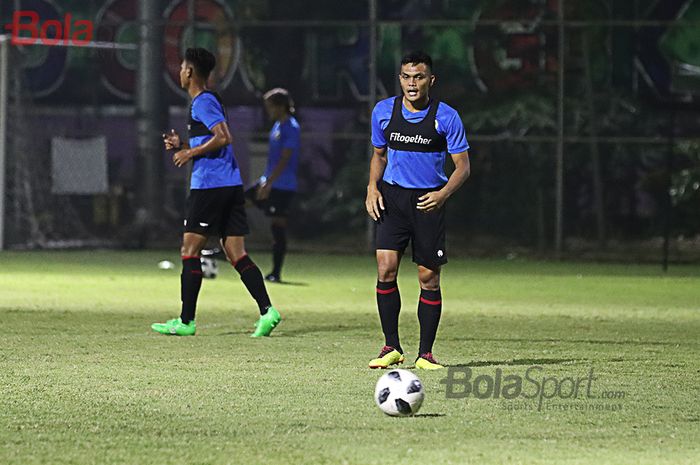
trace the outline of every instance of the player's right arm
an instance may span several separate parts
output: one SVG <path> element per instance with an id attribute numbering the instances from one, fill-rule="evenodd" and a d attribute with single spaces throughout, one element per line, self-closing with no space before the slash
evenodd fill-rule
<path id="1" fill-rule="evenodd" d="M 181 141 L 179 136 L 174 129 L 171 129 L 171 132 L 162 134 L 163 139 L 166 150 L 178 150 L 185 149 L 189 148 L 189 144 Z"/>
<path id="2" fill-rule="evenodd" d="M 386 147 L 380 148 L 374 146 L 370 166 L 369 183 L 367 187 L 366 208 L 369 215 L 373 220 L 378 221 L 381 217 L 381 212 L 385 209 L 382 195 L 379 190 L 378 185 L 382 178 L 387 164 L 387 151 Z"/>
<path id="3" fill-rule="evenodd" d="M 192 105 L 191 116 L 198 121 L 201 121 L 213 135 L 202 144 L 191 148 L 190 147 L 184 148 L 185 144 L 182 145 L 180 150 L 173 155 L 173 161 L 176 166 L 181 167 L 191 160 L 206 154 L 218 151 L 219 150 L 232 142 L 232 137 L 229 130 L 224 108 L 217 98 L 210 93 L 205 93 L 193 100 Z"/>
<path id="4" fill-rule="evenodd" d="M 223 121 L 210 128 L 213 136 L 204 143 L 193 148 L 183 149 L 173 155 L 173 162 L 178 167 L 182 167 L 189 161 L 195 158 L 218 150 L 232 142 L 232 137 L 226 122 Z"/>
<path id="5" fill-rule="evenodd" d="M 370 163 L 370 168 L 369 181 L 367 189 L 366 208 L 369 215 L 373 220 L 378 221 L 381 217 L 381 212 L 385 209 L 382 195 L 379 189 L 379 183 L 383 177 L 387 164 L 387 143 L 383 131 L 388 123 L 391 116 L 390 110 L 393 106 L 393 102 L 388 99 L 377 103 L 373 110 L 371 118 L 371 140 L 373 147 L 373 154 Z"/>

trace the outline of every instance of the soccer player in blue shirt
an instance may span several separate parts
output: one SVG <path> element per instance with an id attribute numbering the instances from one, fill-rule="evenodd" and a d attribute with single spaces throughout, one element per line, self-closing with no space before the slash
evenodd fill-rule
<path id="1" fill-rule="evenodd" d="M 281 88 L 274 88 L 263 95 L 264 106 L 268 116 L 274 123 L 269 136 L 269 153 L 266 170 L 259 183 L 247 191 L 247 195 L 267 216 L 271 217 L 271 230 L 273 238 L 272 252 L 273 258 L 273 270 L 264 278 L 271 282 L 280 282 L 282 266 L 287 248 L 287 226 L 288 210 L 297 189 L 297 170 L 299 161 L 300 143 L 300 127 L 294 115 L 294 105 L 288 90 Z"/>
<path id="2" fill-rule="evenodd" d="M 443 102 L 430 98 L 429 92 L 436 80 L 431 57 L 423 52 L 412 52 L 402 58 L 399 78 L 403 95 L 382 100 L 375 106 L 372 116 L 372 142 L 374 149 L 370 165 L 369 183 L 367 188 L 366 209 L 371 218 L 377 222 L 376 251 L 378 274 L 376 293 L 378 308 L 385 344 L 378 357 L 370 361 L 369 368 L 384 368 L 404 362 L 405 358 L 399 341 L 398 324 L 401 303 L 397 282 L 398 269 L 402 255 L 410 240 L 412 244 L 412 257 L 418 268 L 418 278 L 421 290 L 418 306 L 418 318 L 420 326 L 420 344 L 415 366 L 421 369 L 439 369 L 444 367 L 433 358 L 432 349 L 436 336 L 441 313 L 440 268 L 448 261 L 445 246 L 445 202 L 463 184 L 470 174 L 469 147 L 461 119 L 455 110 Z M 456 168 L 448 180 L 444 170 L 444 164 L 448 153 Z"/>
<path id="3" fill-rule="evenodd" d="M 280 314 L 271 304 L 261 272 L 245 251 L 244 237 L 249 231 L 245 210 L 245 198 L 239 169 L 234 156 L 225 108 L 220 97 L 206 88 L 208 79 L 216 63 L 215 57 L 207 50 L 200 48 L 189 48 L 181 64 L 180 83 L 192 99 L 188 114 L 189 144 L 181 142 L 174 130 L 163 136 L 166 149 L 176 151 L 171 159 L 178 168 L 192 162 L 191 188 L 188 204 L 181 250 L 182 260 L 181 289 L 182 308 L 180 317 L 166 322 L 153 324 L 152 329 L 160 334 L 187 336 L 196 334 L 195 315 L 197 300 L 202 281 L 202 273 L 200 256 L 209 236 L 217 237 L 230 262 L 238 272 L 245 286 L 258 305 L 260 314 L 253 337 L 268 336 L 281 320 Z"/>

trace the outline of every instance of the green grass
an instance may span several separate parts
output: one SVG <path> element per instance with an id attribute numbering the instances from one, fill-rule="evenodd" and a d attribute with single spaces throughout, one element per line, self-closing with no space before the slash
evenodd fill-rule
<path id="1" fill-rule="evenodd" d="M 171 338 L 150 333 L 149 324 L 178 315 L 180 270 L 160 271 L 155 264 L 162 259 L 177 260 L 173 253 L 55 252 L 51 253 L 0 253 L 0 313 L 3 322 L 0 344 L 0 464 L 288 464 L 609 463 L 688 464 L 700 461 L 700 266 L 675 267 L 665 276 L 657 267 L 505 261 L 451 261 L 443 275 L 444 312 L 435 352 L 444 363 L 470 365 L 475 375 L 494 375 L 498 367 L 506 374 L 523 375 L 530 365 L 541 365 L 544 375 L 559 378 L 584 376 L 594 368 L 593 392 L 624 391 L 624 399 L 550 400 L 543 411 L 530 410 L 537 403 L 520 399 L 446 399 L 443 372 L 418 372 L 428 392 L 419 416 L 401 419 L 385 417 L 372 402 L 373 387 L 380 374 L 365 367 L 383 344 L 374 302 L 374 267 L 373 258 L 292 254 L 287 263 L 286 278 L 304 285 L 270 285 L 271 297 L 286 318 L 270 339 L 250 340 L 257 309 L 232 269 L 224 267 L 218 279 L 204 282 L 198 313 L 198 335 L 193 338 Z M 415 311 L 418 291 L 414 267 L 406 260 L 400 280 L 404 308 L 400 329 L 410 362 L 415 358 L 418 331 Z M 612 405 L 616 410 L 556 410 L 552 407 L 600 408 Z M 269 256 L 253 254 L 266 270 Z"/>

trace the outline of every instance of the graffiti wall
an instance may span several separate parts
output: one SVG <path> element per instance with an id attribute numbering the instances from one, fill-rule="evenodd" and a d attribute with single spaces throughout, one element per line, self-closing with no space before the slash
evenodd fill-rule
<path id="1" fill-rule="evenodd" d="M 163 81 L 173 102 L 180 101 L 177 72 L 180 58 L 185 48 L 195 44 L 215 50 L 219 63 L 212 83 L 228 97 L 243 104 L 255 102 L 262 89 L 277 85 L 288 86 L 302 100 L 317 104 L 360 102 L 368 96 L 367 60 L 369 45 L 367 28 L 355 24 L 339 27 L 300 27 L 277 25 L 269 28 L 238 24 L 237 12 L 245 5 L 233 0 L 173 0 L 165 3 L 162 19 L 165 23 Z M 550 86 L 556 77 L 558 31 L 553 22 L 557 17 L 556 0 L 517 0 L 453 2 L 382 1 L 382 19 L 457 18 L 470 20 L 470 27 L 420 26 L 413 24 L 384 23 L 379 28 L 379 95 L 396 92 L 395 76 L 401 51 L 411 48 L 424 48 L 435 56 L 442 91 L 454 96 L 501 92 L 539 86 Z M 139 56 L 135 50 L 96 50 L 60 47 L 22 46 L 24 81 L 33 96 L 48 103 L 123 103 L 133 100 Z M 638 56 L 636 71 L 642 74 L 644 82 L 662 93 L 677 91 L 687 92 L 699 88 L 697 35 L 691 27 L 620 28 L 613 33 L 641 46 L 631 48 Z M 94 24 L 95 40 L 135 44 L 138 36 L 138 0 L 21 0 L 21 8 L 37 12 L 43 20 L 59 20 L 69 13 L 77 20 L 89 20 Z M 695 0 L 645 1 L 640 11 L 624 11 L 626 15 L 666 20 L 700 18 L 700 2 Z M 571 7 L 566 12 L 584 19 L 616 19 L 612 3 L 602 1 L 594 14 Z M 617 61 L 612 66 L 629 68 L 635 66 L 628 53 L 616 53 L 614 42 L 604 51 Z M 0 22 L 8 25 L 17 1 L 0 0 Z M 268 6 L 261 13 L 274 20 L 284 19 L 271 2 L 259 2 Z M 594 34 L 609 34 L 598 27 Z"/>

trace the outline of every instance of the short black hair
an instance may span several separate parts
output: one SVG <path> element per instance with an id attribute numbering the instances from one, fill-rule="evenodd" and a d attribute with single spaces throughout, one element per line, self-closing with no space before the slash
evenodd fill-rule
<path id="1" fill-rule="evenodd" d="M 185 61 L 192 65 L 197 75 L 198 75 L 206 80 L 209 76 L 216 65 L 216 59 L 214 55 L 204 48 L 188 48 L 185 53 Z"/>
<path id="2" fill-rule="evenodd" d="M 418 64 L 422 63 L 426 65 L 432 72 L 433 66 L 433 62 L 431 57 L 426 53 L 422 51 L 418 50 L 407 53 L 404 55 L 401 61 L 401 65 L 410 64 Z"/>

